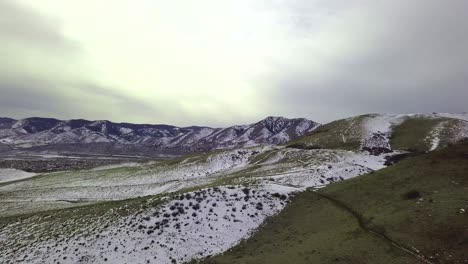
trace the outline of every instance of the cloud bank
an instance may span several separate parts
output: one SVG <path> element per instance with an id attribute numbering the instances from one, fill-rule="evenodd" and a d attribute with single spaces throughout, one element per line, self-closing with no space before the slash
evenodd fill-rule
<path id="1" fill-rule="evenodd" d="M 133 1 L 127 0 L 78 1 L 46 0 L 35 2 L 24 0 L 0 0 L 0 95 L 0 115 L 13 117 L 44 116 L 63 118 L 108 119 L 119 121 L 189 125 L 193 124 L 217 126 L 253 122 L 268 115 L 299 116 L 323 122 L 343 117 L 372 112 L 468 112 L 466 101 L 468 97 L 468 22 L 465 18 L 468 2 L 461 0 L 387 0 L 378 1 L 296 0 L 252 1 L 208 0 L 195 2 L 152 0 Z"/>

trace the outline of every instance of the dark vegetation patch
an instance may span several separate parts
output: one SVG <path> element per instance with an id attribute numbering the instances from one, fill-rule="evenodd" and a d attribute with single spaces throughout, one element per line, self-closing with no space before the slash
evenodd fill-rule
<path id="1" fill-rule="evenodd" d="M 422 154 L 423 153 L 413 152 L 414 153 L 408 152 L 410 153 L 404 153 L 392 155 L 389 155 L 385 156 L 385 160 L 386 160 L 384 164 L 386 166 L 390 166 L 402 161 L 409 158 L 414 157 L 415 157 Z"/>
<path id="2" fill-rule="evenodd" d="M 394 152 L 390 149 L 383 147 L 363 147 L 362 150 L 366 151 L 371 155 L 380 156 L 378 155 L 390 153 Z"/>
<path id="3" fill-rule="evenodd" d="M 287 148 L 302 149 L 307 150 L 322 149 L 322 147 L 318 145 L 308 145 L 304 143 L 297 143 L 289 145 L 288 144 Z"/>
<path id="4" fill-rule="evenodd" d="M 414 190 L 407 192 L 402 195 L 403 199 L 408 200 L 412 200 L 421 198 L 422 196 L 420 192 L 415 190 Z"/>
<path id="5" fill-rule="evenodd" d="M 30 158 L 25 157 L 24 159 L 6 159 L 0 160 L 0 168 L 8 168 L 17 169 L 29 172 L 41 173 L 61 171 L 79 170 L 83 170 L 90 169 L 102 166 L 125 163 L 134 162 L 143 162 L 148 160 L 124 159 L 119 159 L 109 158 L 111 159 L 102 158 L 98 159 L 94 158 L 85 158 L 81 159 L 73 158 L 56 158 L 52 159 Z"/>

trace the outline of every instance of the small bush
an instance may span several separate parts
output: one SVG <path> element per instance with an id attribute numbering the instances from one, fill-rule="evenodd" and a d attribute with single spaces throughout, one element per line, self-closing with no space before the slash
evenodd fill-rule
<path id="1" fill-rule="evenodd" d="M 420 192 L 415 190 L 411 190 L 413 191 L 410 191 L 404 194 L 403 197 L 406 200 L 412 200 L 417 199 L 422 197 L 420 196 L 422 196 Z"/>

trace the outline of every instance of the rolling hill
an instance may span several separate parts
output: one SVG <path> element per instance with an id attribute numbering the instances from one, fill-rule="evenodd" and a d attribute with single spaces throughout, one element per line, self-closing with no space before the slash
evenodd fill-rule
<path id="1" fill-rule="evenodd" d="M 416 114 L 394 115 L 369 114 L 335 121 L 324 125 L 313 131 L 305 135 L 287 143 L 288 146 L 303 148 L 333 148 L 354 150 L 359 149 L 366 149 L 379 148 L 391 150 L 409 150 L 422 152 L 436 149 L 458 141 L 464 138 L 468 137 L 468 115 L 464 114 L 455 115 L 453 114 Z"/>
<path id="2" fill-rule="evenodd" d="M 468 259 L 468 195 L 468 141 L 442 150 L 409 159 L 388 168 L 350 180 L 330 185 L 322 189 L 312 189 L 296 195 L 288 206 L 277 216 L 268 220 L 266 224 L 253 236 L 222 255 L 207 259 L 203 263 L 209 264 L 240 263 L 403 263 L 466 263 Z"/>

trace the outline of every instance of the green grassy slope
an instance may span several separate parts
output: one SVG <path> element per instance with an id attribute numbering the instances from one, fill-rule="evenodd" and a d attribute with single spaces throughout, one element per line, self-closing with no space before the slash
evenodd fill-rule
<path id="1" fill-rule="evenodd" d="M 423 152 L 430 150 L 433 136 L 438 136 L 440 139 L 440 145 L 445 146 L 453 140 L 457 133 L 456 128 L 464 121 L 446 118 L 424 118 L 418 117 L 416 118 L 409 118 L 407 119 L 399 125 L 394 127 L 390 142 L 392 148 L 402 150 L 411 150 Z"/>
<path id="2" fill-rule="evenodd" d="M 440 263 L 457 263 L 454 259 L 463 259 L 468 261 L 468 215 L 466 211 L 468 207 L 468 142 L 436 152 L 409 160 L 370 175 L 331 186 L 323 191 L 327 194 L 346 203 L 359 213 L 367 222 L 369 226 L 384 233 L 403 244 L 410 245 L 418 249 L 426 256 L 432 256 L 440 260 Z M 460 210 L 465 208 L 465 213 Z"/>
<path id="3" fill-rule="evenodd" d="M 430 151 L 435 138 L 439 139 L 438 147 L 443 147 L 458 140 L 463 131 L 468 125 L 466 121 L 450 118 L 427 115 L 391 116 L 383 116 L 375 114 L 370 114 L 334 121 L 322 126 L 312 132 L 287 143 L 286 146 L 300 148 L 315 148 L 336 149 L 355 150 L 360 149 L 361 145 L 372 133 L 366 125 L 367 122 L 371 122 L 378 120 L 385 120 L 393 122 L 392 131 L 390 138 L 390 144 L 393 149 L 398 150 L 410 150 L 422 152 Z"/>
<path id="4" fill-rule="evenodd" d="M 289 206 L 276 217 L 270 219 L 258 233 L 223 255 L 217 256 L 203 261 L 208 264 L 229 263 L 424 263 L 416 257 L 392 245 L 380 237 L 364 231 L 359 225 L 358 218 L 364 228 L 380 233 L 413 252 L 422 255 L 431 263 L 468 263 L 468 160 L 468 142 L 449 148 L 412 158 L 380 171 L 347 181 L 331 185 L 317 192 L 305 192 L 297 195 Z M 338 201 L 342 206 L 336 204 L 322 195 Z"/>
<path id="5" fill-rule="evenodd" d="M 339 149 L 352 150 L 360 148 L 361 137 L 361 123 L 370 115 L 362 115 L 364 116 L 359 116 L 335 121 L 321 126 L 312 132 L 287 143 L 286 146 L 294 146 L 315 147 L 329 149 Z"/>
<path id="6" fill-rule="evenodd" d="M 297 195 L 289 206 L 277 216 L 270 219 L 261 230 L 250 239 L 243 242 L 225 254 L 203 261 L 207 264 L 264 263 L 293 263 L 298 264 L 321 263 L 341 263 L 345 264 L 356 263 L 420 263 L 411 256 L 395 248 L 378 238 L 360 229 L 357 221 L 351 214 L 336 207 L 332 203 L 312 192 L 304 192 Z"/>

